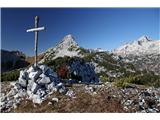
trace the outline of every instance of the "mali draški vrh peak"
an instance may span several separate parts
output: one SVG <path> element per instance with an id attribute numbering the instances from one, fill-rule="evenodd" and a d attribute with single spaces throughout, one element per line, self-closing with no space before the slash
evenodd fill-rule
<path id="1" fill-rule="evenodd" d="M 75 41 L 74 37 L 70 34 L 67 35 L 62 39 L 58 45 L 55 45 L 57 46 L 53 49 L 58 50 L 62 50 L 66 49 L 67 50 L 72 47 L 73 48 L 78 48 L 79 47 L 77 43 Z"/>
<path id="2" fill-rule="evenodd" d="M 50 48 L 46 51 L 44 56 L 42 60 L 41 59 L 40 63 L 45 63 L 43 62 L 53 60 L 59 57 L 70 56 L 68 57 L 73 57 L 78 56 L 76 57 L 81 57 L 81 58 L 85 56 L 82 53 L 81 55 L 82 51 L 82 50 L 86 52 L 98 52 L 96 53 L 101 52 L 106 52 L 106 51 L 100 48 L 92 49 L 80 47 L 77 43 L 75 39 L 72 34 L 69 34 L 65 36 L 64 37 L 55 47 Z"/>
<path id="3" fill-rule="evenodd" d="M 79 53 L 79 49 L 78 49 L 79 47 L 75 40 L 75 38 L 70 34 L 66 35 L 55 47 L 49 48 L 45 53 L 45 54 L 44 58 L 39 62 L 42 63 L 49 60 L 53 60 L 59 57 L 69 56 L 71 57 L 76 56 L 80 56 L 78 57 L 82 56 L 77 53 Z"/>
<path id="4" fill-rule="evenodd" d="M 158 54 L 160 54 L 160 40 L 153 40 L 151 39 L 147 36 L 143 36 L 141 37 L 137 40 L 133 41 L 132 43 L 128 43 L 114 50 L 113 51 L 114 54 L 119 55 L 123 57 L 130 55 L 142 56 L 143 55 Z"/>

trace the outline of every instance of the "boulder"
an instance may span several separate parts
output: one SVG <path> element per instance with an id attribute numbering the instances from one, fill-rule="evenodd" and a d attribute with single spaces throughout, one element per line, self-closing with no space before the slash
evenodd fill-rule
<path id="1" fill-rule="evenodd" d="M 51 82 L 51 83 L 47 85 L 47 89 L 49 92 L 52 91 L 57 91 L 57 87 L 56 89 L 55 86 L 54 82 Z"/>
<path id="2" fill-rule="evenodd" d="M 55 72 L 54 73 L 52 69 L 48 68 L 45 72 L 46 75 L 49 76 L 54 77 L 58 77 L 56 73 Z"/>
<path id="3" fill-rule="evenodd" d="M 35 68 L 33 64 L 30 68 L 29 66 L 29 70 L 28 68 L 27 73 L 35 72 Z"/>
<path id="4" fill-rule="evenodd" d="M 33 94 L 32 95 L 30 98 L 30 100 L 31 98 L 33 103 L 41 104 L 43 100 L 41 99 L 39 95 Z"/>
<path id="5" fill-rule="evenodd" d="M 52 105 L 52 102 L 48 102 L 48 105 Z"/>
<path id="6" fill-rule="evenodd" d="M 59 98 L 52 98 L 53 103 L 54 102 L 57 102 L 57 104 L 59 100 L 57 99 Z"/>
<path id="7" fill-rule="evenodd" d="M 55 86 L 59 84 L 60 83 L 60 79 L 61 78 L 57 77 L 50 76 L 50 79 L 52 83 L 54 83 Z"/>
<path id="8" fill-rule="evenodd" d="M 66 91 L 65 87 L 64 87 L 63 83 L 60 83 L 56 86 L 57 90 L 61 93 L 65 93 Z"/>
<path id="9" fill-rule="evenodd" d="M 33 80 L 29 79 L 28 81 L 27 90 L 31 90 L 34 82 Z"/>
<path id="10" fill-rule="evenodd" d="M 38 89 L 36 94 L 40 96 L 41 99 L 44 99 L 47 94 L 46 89 Z"/>
<path id="11" fill-rule="evenodd" d="M 39 67 L 42 71 L 44 74 L 49 68 L 45 65 L 40 65 Z"/>
<path id="12" fill-rule="evenodd" d="M 22 87 L 27 87 L 27 80 L 22 78 L 20 78 L 19 77 L 18 82 Z"/>
<path id="13" fill-rule="evenodd" d="M 34 81 L 38 79 L 39 75 L 42 73 L 39 69 L 38 71 L 32 72 L 29 73 L 29 78 Z"/>
<path id="14" fill-rule="evenodd" d="M 34 82 L 33 83 L 33 84 L 31 88 L 31 92 L 34 94 L 36 94 L 37 91 L 40 86 Z"/>
<path id="15" fill-rule="evenodd" d="M 42 73 L 39 77 L 39 78 L 36 82 L 39 84 L 43 85 L 44 84 L 49 84 L 51 82 L 49 77 L 48 77 L 44 74 Z"/>
<path id="16" fill-rule="evenodd" d="M 11 89 L 7 95 L 8 97 L 16 95 L 17 91 L 16 89 Z"/>
<path id="17" fill-rule="evenodd" d="M 25 79 L 28 80 L 28 74 L 26 70 L 22 70 L 21 69 L 19 78 Z"/>
<path id="18" fill-rule="evenodd" d="M 66 94 L 68 96 L 72 98 L 75 98 L 74 95 L 75 97 L 75 94 L 73 90 L 68 90 Z"/>

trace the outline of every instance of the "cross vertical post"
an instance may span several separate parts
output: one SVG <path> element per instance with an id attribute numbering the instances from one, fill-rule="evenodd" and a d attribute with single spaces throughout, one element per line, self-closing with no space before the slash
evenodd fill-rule
<path id="1" fill-rule="evenodd" d="M 35 49 L 34 47 L 35 55 L 35 67 L 37 67 L 37 63 L 38 49 L 38 32 L 44 30 L 45 28 L 44 27 L 40 27 L 38 26 L 39 22 L 39 17 L 37 16 L 35 16 L 35 28 L 29 29 L 28 28 L 27 32 L 35 32 Z"/>
<path id="2" fill-rule="evenodd" d="M 37 68 L 37 53 L 38 49 L 37 51 L 38 47 L 38 31 L 35 31 L 35 65 Z M 35 18 L 35 28 L 38 28 L 39 17 L 37 15 Z"/>

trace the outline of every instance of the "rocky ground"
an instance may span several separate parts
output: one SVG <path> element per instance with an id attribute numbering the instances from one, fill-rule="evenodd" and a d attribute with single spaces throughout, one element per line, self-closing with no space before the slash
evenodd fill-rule
<path id="1" fill-rule="evenodd" d="M 34 103 L 29 99 L 27 97 L 23 97 L 20 101 L 19 103 L 11 105 L 12 104 L 8 102 L 5 109 L 2 109 L 2 105 L 1 108 L 1 112 L 119 112 L 145 112 L 149 113 L 160 112 L 160 88 L 146 88 L 143 86 L 132 85 L 129 87 L 124 89 L 115 87 L 112 83 L 107 82 L 101 85 L 91 85 L 77 84 L 65 86 L 68 90 L 69 91 L 65 94 L 57 92 L 54 92 L 50 95 L 41 103 L 40 104 Z M 7 93 L 13 84 L 13 81 L 11 84 L 7 83 L 3 82 L 5 83 L 2 83 L 2 88 L 1 99 L 2 101 L 3 96 Z"/>
<path id="2" fill-rule="evenodd" d="M 1 112 L 32 112 L 30 113 L 37 112 L 119 112 L 144 112 L 151 113 L 160 112 L 160 88 L 156 88 L 141 86 L 130 84 L 125 88 L 120 88 L 116 87 L 114 83 L 107 82 L 101 83 L 97 77 L 92 67 L 88 64 L 84 64 L 80 65 L 74 62 L 70 65 L 80 66 L 78 67 L 82 69 L 72 69 L 74 74 L 78 75 L 81 79 L 81 81 L 71 79 L 63 80 L 50 68 L 45 65 L 39 65 L 37 66 L 33 65 L 28 68 L 21 70 L 18 80 L 14 82 L 1 82 L 1 92 L 0 96 L 1 100 L 0 107 Z"/>

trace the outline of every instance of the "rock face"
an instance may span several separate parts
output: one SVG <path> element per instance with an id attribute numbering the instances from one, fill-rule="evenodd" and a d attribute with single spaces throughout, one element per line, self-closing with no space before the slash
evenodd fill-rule
<path id="1" fill-rule="evenodd" d="M 71 59 L 68 63 L 68 68 L 71 76 L 72 76 L 78 79 L 83 83 L 92 84 L 90 83 L 96 84 L 94 83 L 99 83 L 100 80 L 99 79 L 96 75 L 95 71 L 94 70 L 94 66 L 88 62 L 88 63 L 83 60 L 83 59 L 77 57 L 73 59 Z"/>
<path id="2" fill-rule="evenodd" d="M 30 68 L 20 71 L 20 75 L 18 81 L 14 84 L 12 89 L 11 90 L 7 95 L 2 97 L 3 98 L 1 102 L 1 110 L 4 111 L 11 110 L 9 109 L 14 107 L 12 106 L 16 106 L 22 99 L 23 101 L 23 97 L 28 97 L 26 98 L 32 100 L 33 103 L 37 103 L 40 104 L 45 100 L 47 96 L 55 91 L 59 91 L 61 93 L 65 93 L 66 91 L 65 87 L 64 87 L 56 73 L 55 73 L 48 67 L 44 65 L 38 65 L 38 67 L 34 67 L 34 65 L 33 64 Z"/>
<path id="3" fill-rule="evenodd" d="M 55 70 L 56 72 L 57 70 L 58 75 L 61 79 L 66 81 L 66 82 L 70 81 L 72 83 L 77 83 L 81 82 L 82 83 L 89 84 L 93 83 L 94 84 L 99 83 L 100 80 L 99 79 L 96 74 L 94 70 L 95 70 L 95 69 L 92 63 L 88 62 L 86 62 L 83 58 L 75 57 L 62 57 L 64 58 L 59 58 L 54 61 L 52 61 L 52 65 L 50 64 Z"/>

